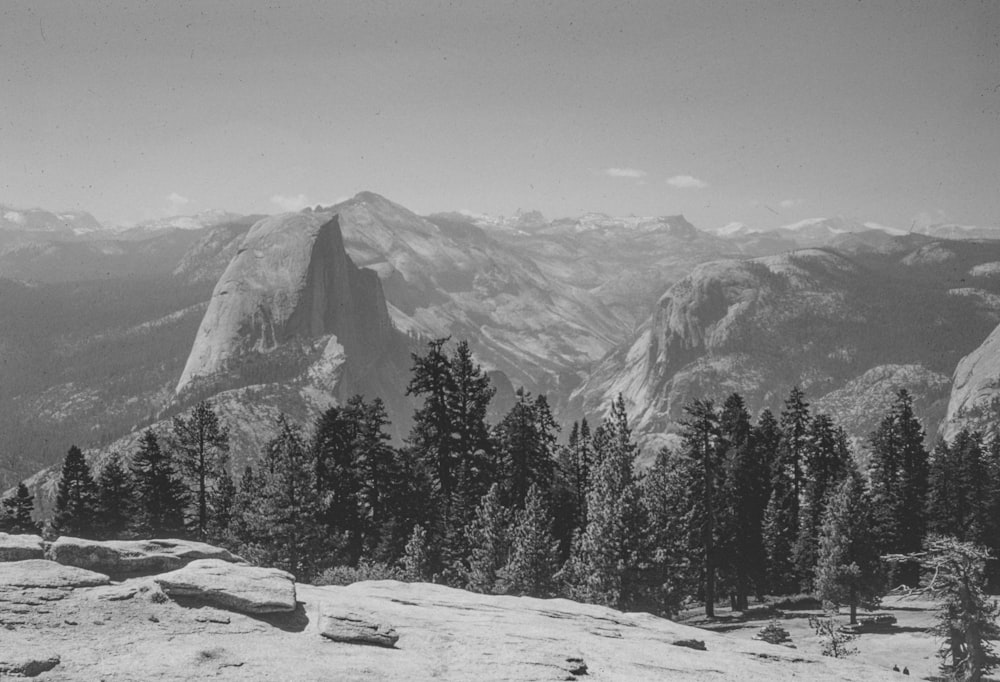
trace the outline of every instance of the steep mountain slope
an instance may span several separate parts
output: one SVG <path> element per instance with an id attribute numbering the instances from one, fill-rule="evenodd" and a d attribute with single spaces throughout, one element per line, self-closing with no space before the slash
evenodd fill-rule
<path id="1" fill-rule="evenodd" d="M 465 222 L 442 219 L 426 220 L 376 194 L 364 192 L 323 212 L 339 214 L 348 253 L 359 266 L 375 269 L 383 283 L 393 321 L 402 330 L 424 337 L 450 336 L 469 340 L 478 359 L 486 366 L 506 373 L 516 385 L 523 385 L 533 391 L 552 393 L 556 402 L 578 383 L 580 369 L 598 359 L 623 337 L 614 317 L 599 300 L 582 289 L 546 276 L 533 259 L 511 251 L 482 230 Z"/>
<path id="2" fill-rule="evenodd" d="M 271 364 L 283 365 L 292 361 L 284 351 L 292 346 L 314 346 L 322 339 L 331 346 L 324 353 L 346 353 L 356 359 L 365 354 L 368 364 L 375 364 L 392 341 L 392 329 L 378 277 L 373 272 L 357 268 L 346 254 L 337 218 L 311 214 L 287 214 L 261 220 L 251 229 L 216 286 L 176 389 L 178 393 L 196 389 L 198 384 L 219 381 L 222 375 L 252 383 L 243 375 L 252 365 L 254 373 Z"/>
<path id="3" fill-rule="evenodd" d="M 994 429 L 1000 412 L 1000 325 L 986 339 L 982 344 L 961 360 L 954 372 L 952 388 L 948 405 L 946 421 L 942 430 L 946 437 L 951 438 L 964 426 L 987 433 Z"/>
<path id="4" fill-rule="evenodd" d="M 433 221 L 482 227 L 488 234 L 514 253 L 533 260 L 550 280 L 589 291 L 598 300 L 610 308 L 625 329 L 631 330 L 645 318 L 658 297 L 666 287 L 687 274 L 694 265 L 722 257 L 745 255 L 742 245 L 696 229 L 682 215 L 650 218 L 615 218 L 602 214 L 588 214 L 578 218 L 547 222 L 538 214 L 527 214 L 512 222 L 492 221 L 481 217 L 458 214 L 443 214 L 429 217 Z M 795 247 L 792 242 L 769 246 L 763 251 L 750 251 L 752 255 L 777 252 Z"/>
<path id="5" fill-rule="evenodd" d="M 116 441 L 86 451 L 92 466 L 99 469 L 112 453 L 132 454 L 143 427 L 165 436 L 170 427 L 170 417 L 201 399 L 209 397 L 232 432 L 232 465 L 237 472 L 254 460 L 274 433 L 276 418 L 283 413 L 299 424 L 311 425 L 323 410 L 356 394 L 383 398 L 397 437 L 406 434 L 414 405 L 404 394 L 410 367 L 411 340 L 393 328 L 376 273 L 356 267 L 346 253 L 336 215 L 304 213 L 280 215 L 260 220 L 240 242 L 239 249 L 217 283 L 208 305 L 191 308 L 190 314 L 203 313 L 198 329 L 187 337 L 187 362 L 173 374 L 157 377 L 158 396 L 153 415 L 138 428 L 120 429 Z M 58 471 L 58 464 L 31 478 L 43 514 L 54 497 Z M 175 381 L 164 396 L 163 379 Z M 121 390 L 122 395 L 135 395 L 135 390 Z"/>
<path id="6" fill-rule="evenodd" d="M 970 271 L 997 258 L 997 245 L 903 239 L 899 249 L 872 248 L 864 242 L 855 244 L 854 254 L 814 249 L 745 261 L 731 260 L 701 265 L 665 293 L 654 312 L 630 343 L 619 347 L 599 364 L 586 384 L 574 394 L 574 406 L 587 415 L 598 413 L 619 393 L 623 394 L 639 430 L 651 444 L 665 442 L 664 435 L 676 429 L 685 402 L 694 397 L 724 398 L 731 391 L 743 393 L 752 409 L 777 408 L 791 386 L 797 384 L 824 409 L 841 412 L 856 436 L 864 436 L 872 422 L 850 414 L 850 404 L 835 392 L 850 385 L 863 392 L 870 404 L 882 403 L 895 389 L 906 388 L 917 395 L 926 415 L 940 419 L 946 379 L 960 359 L 995 326 L 1000 311 L 996 278 L 970 276 Z"/>
<path id="7" fill-rule="evenodd" d="M 0 434 L 0 482 L 10 483 L 62 456 L 71 443 L 86 445 L 105 443 L 156 415 L 171 397 L 211 290 L 203 285 L 192 285 L 166 276 L 123 278 L 70 283 L 26 285 L 0 279 L 0 355 Z"/>

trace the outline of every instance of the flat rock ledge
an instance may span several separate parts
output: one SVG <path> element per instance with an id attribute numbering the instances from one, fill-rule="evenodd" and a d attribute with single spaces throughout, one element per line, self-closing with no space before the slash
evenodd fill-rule
<path id="1" fill-rule="evenodd" d="M 272 568 L 264 568 L 235 564 L 216 559 L 195 560 L 183 568 L 153 577 L 153 581 L 170 597 L 186 597 L 235 611 L 252 614 L 278 613 L 294 611 L 297 605 L 294 578 L 290 573 Z"/>
<path id="2" fill-rule="evenodd" d="M 242 558 L 224 549 L 196 541 L 169 539 L 98 541 L 64 536 L 57 539 L 48 548 L 46 558 L 62 564 L 105 573 L 117 577 L 154 574 L 180 569 L 194 560 L 211 559 L 234 563 L 243 563 Z"/>
<path id="3" fill-rule="evenodd" d="M 61 659 L 58 655 L 50 654 L 23 656 L 11 656 L 0 652 L 0 680 L 6 676 L 17 677 L 35 677 L 54 668 L 59 664 Z"/>
<path id="4" fill-rule="evenodd" d="M 110 584 L 109 576 L 97 572 L 70 566 L 65 566 L 45 559 L 31 559 L 31 560 L 4 562 L 0 563 L 0 590 L 7 588 L 69 588 L 92 587 Z"/>
<path id="5" fill-rule="evenodd" d="M 0 562 L 19 561 L 33 559 L 44 559 L 45 543 L 39 535 L 27 535 L 0 533 Z"/>
<path id="6" fill-rule="evenodd" d="M 328 612 L 325 608 L 321 621 L 320 634 L 324 637 L 333 641 L 354 644 L 359 644 L 393 648 L 400 637 L 393 627 L 385 624 L 378 623 L 367 617 L 353 612 L 341 611 Z"/>

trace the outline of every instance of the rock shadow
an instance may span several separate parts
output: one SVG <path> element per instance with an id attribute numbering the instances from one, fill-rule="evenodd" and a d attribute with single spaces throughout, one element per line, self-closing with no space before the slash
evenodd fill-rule
<path id="1" fill-rule="evenodd" d="M 225 612 L 239 614 L 287 632 L 302 632 L 309 626 L 310 621 L 303 602 L 297 600 L 295 610 L 288 612 L 260 613 L 250 613 L 241 611 L 193 597 L 176 596 L 171 598 L 177 605 L 187 609 L 200 609 L 207 606 Z"/>
<path id="2" fill-rule="evenodd" d="M 286 632 L 302 632 L 309 626 L 310 620 L 306 611 L 304 602 L 298 601 L 294 611 L 265 614 L 245 614 L 256 620 L 266 623 L 271 626 Z"/>

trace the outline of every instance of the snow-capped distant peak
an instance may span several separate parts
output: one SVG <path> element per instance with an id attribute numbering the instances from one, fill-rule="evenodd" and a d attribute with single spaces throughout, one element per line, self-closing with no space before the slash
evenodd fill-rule
<path id="1" fill-rule="evenodd" d="M 734 221 L 729 223 L 722 227 L 716 230 L 716 234 L 720 236 L 727 237 L 738 236 L 750 234 L 759 233 L 759 230 L 749 228 L 746 224 L 738 221 Z"/>
<path id="2" fill-rule="evenodd" d="M 132 226 L 121 227 L 119 231 L 130 230 L 136 230 L 144 232 L 152 232 L 169 229 L 196 230 L 215 226 L 228 221 L 239 219 L 242 216 L 219 209 L 211 209 L 192 215 L 181 215 L 144 221 Z"/>
<path id="3" fill-rule="evenodd" d="M 864 223 L 864 226 L 872 230 L 878 230 L 893 236 L 902 236 L 907 234 L 907 231 L 897 228 L 886 226 L 876 222 L 870 221 Z"/>

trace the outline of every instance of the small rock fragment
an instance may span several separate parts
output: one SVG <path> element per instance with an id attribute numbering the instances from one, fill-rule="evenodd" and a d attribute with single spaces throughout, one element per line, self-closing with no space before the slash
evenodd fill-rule
<path id="1" fill-rule="evenodd" d="M 702 651 L 706 651 L 707 649 L 704 640 L 688 639 L 681 639 L 671 642 L 671 645 L 689 648 Z"/>
<path id="2" fill-rule="evenodd" d="M 569 665 L 568 671 L 571 675 L 578 676 L 586 675 L 588 671 L 588 667 L 582 658 L 578 657 L 568 657 L 566 660 Z"/>

